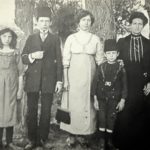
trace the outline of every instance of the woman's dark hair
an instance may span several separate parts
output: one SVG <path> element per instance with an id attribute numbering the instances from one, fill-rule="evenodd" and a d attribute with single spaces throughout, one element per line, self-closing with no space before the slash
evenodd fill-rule
<path id="1" fill-rule="evenodd" d="M 12 39 L 10 44 L 9 45 L 11 49 L 15 49 L 16 48 L 17 40 L 17 35 L 14 31 L 9 28 L 5 28 L 5 29 L 0 30 L 0 37 L 3 33 L 4 34 L 8 32 L 10 32 L 12 36 Z M 2 49 L 3 48 L 3 44 L 1 40 L 1 37 L 0 40 L 0 48 Z"/>
<path id="2" fill-rule="evenodd" d="M 139 19 L 143 20 L 143 25 L 145 26 L 148 22 L 148 20 L 146 16 L 141 12 L 133 12 L 130 17 L 129 20 L 130 25 L 131 24 L 133 20 L 134 19 L 139 18 Z"/>
<path id="3" fill-rule="evenodd" d="M 76 20 L 77 25 L 80 21 L 81 19 L 81 18 L 85 17 L 89 15 L 91 19 L 91 26 L 92 26 L 95 20 L 95 19 L 92 13 L 87 10 L 84 10 L 83 9 L 79 10 L 79 12 L 77 13 Z"/>

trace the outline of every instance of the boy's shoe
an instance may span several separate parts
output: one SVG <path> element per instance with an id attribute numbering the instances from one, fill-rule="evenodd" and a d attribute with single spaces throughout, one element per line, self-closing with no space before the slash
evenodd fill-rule
<path id="1" fill-rule="evenodd" d="M 43 150 L 43 148 L 38 146 L 38 147 L 35 148 L 35 150 Z"/>
<path id="2" fill-rule="evenodd" d="M 3 147 L 3 144 L 4 143 L 0 142 L 0 150 L 1 150 L 5 147 Z"/>
<path id="3" fill-rule="evenodd" d="M 45 149 L 49 149 L 53 148 L 53 145 L 51 143 L 50 144 L 48 140 L 45 141 L 41 140 L 42 147 Z"/>
<path id="4" fill-rule="evenodd" d="M 110 150 L 116 150 L 116 149 L 113 144 L 111 139 L 108 139 L 107 144 L 107 149 Z"/>
<path id="5" fill-rule="evenodd" d="M 19 147 L 13 144 L 14 143 L 9 143 L 7 147 L 8 147 L 9 150 L 21 150 L 21 147 Z"/>
<path id="6" fill-rule="evenodd" d="M 76 140 L 74 136 L 69 136 L 66 140 L 66 142 L 67 146 L 71 147 L 75 147 L 76 145 Z"/>
<path id="7" fill-rule="evenodd" d="M 31 142 L 30 142 L 25 146 L 24 150 L 31 150 L 35 148 L 36 147 L 35 143 Z"/>
<path id="8" fill-rule="evenodd" d="M 86 138 L 81 136 L 77 136 L 77 140 L 82 147 L 87 148 L 90 146 L 89 142 Z"/>
<path id="9" fill-rule="evenodd" d="M 0 143 L 0 147 L 4 145 L 3 144 L 1 140 Z"/>
<path id="10" fill-rule="evenodd" d="M 101 138 L 100 139 L 100 150 L 105 150 L 105 139 Z"/>

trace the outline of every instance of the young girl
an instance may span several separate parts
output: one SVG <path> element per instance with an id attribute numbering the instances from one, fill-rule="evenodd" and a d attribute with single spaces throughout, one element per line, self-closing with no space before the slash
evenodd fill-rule
<path id="1" fill-rule="evenodd" d="M 16 121 L 16 110 L 17 100 L 21 99 L 22 95 L 23 87 L 23 75 L 22 77 L 23 70 L 22 61 L 21 63 L 20 55 L 18 50 L 16 50 L 17 36 L 15 32 L 9 28 L 4 28 L 0 30 L 0 149 L 2 149 L 3 145 L 2 141 L 4 128 L 6 129 L 6 140 L 7 146 L 11 149 L 16 149 L 16 146 L 12 143 L 13 131 L 13 126 L 15 125 Z"/>

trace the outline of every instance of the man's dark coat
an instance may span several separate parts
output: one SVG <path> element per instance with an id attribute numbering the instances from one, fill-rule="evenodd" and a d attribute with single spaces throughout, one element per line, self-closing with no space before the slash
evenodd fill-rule
<path id="1" fill-rule="evenodd" d="M 39 33 L 35 33 L 37 34 L 30 35 L 27 40 L 23 50 L 22 57 L 23 63 L 29 66 L 26 72 L 25 91 L 28 92 L 36 92 L 41 91 L 45 93 L 53 93 L 55 89 L 56 82 L 58 81 L 62 81 L 62 63 L 60 45 L 60 41 L 58 37 L 49 33 L 48 34 L 48 35 L 44 42 L 43 43 L 41 39 Z M 39 60 L 37 59 L 32 63 L 30 63 L 29 58 L 29 54 L 37 51 L 44 51 L 44 55 L 43 59 Z"/>

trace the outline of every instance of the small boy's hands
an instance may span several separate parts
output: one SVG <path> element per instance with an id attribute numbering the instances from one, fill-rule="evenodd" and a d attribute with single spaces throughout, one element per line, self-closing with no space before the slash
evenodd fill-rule
<path id="1" fill-rule="evenodd" d="M 116 108 L 118 111 L 118 112 L 122 111 L 125 105 L 125 99 L 122 98 L 118 104 L 117 104 Z"/>
<path id="2" fill-rule="evenodd" d="M 99 107 L 97 97 L 98 96 L 94 95 L 94 106 L 96 110 L 99 110 Z"/>

